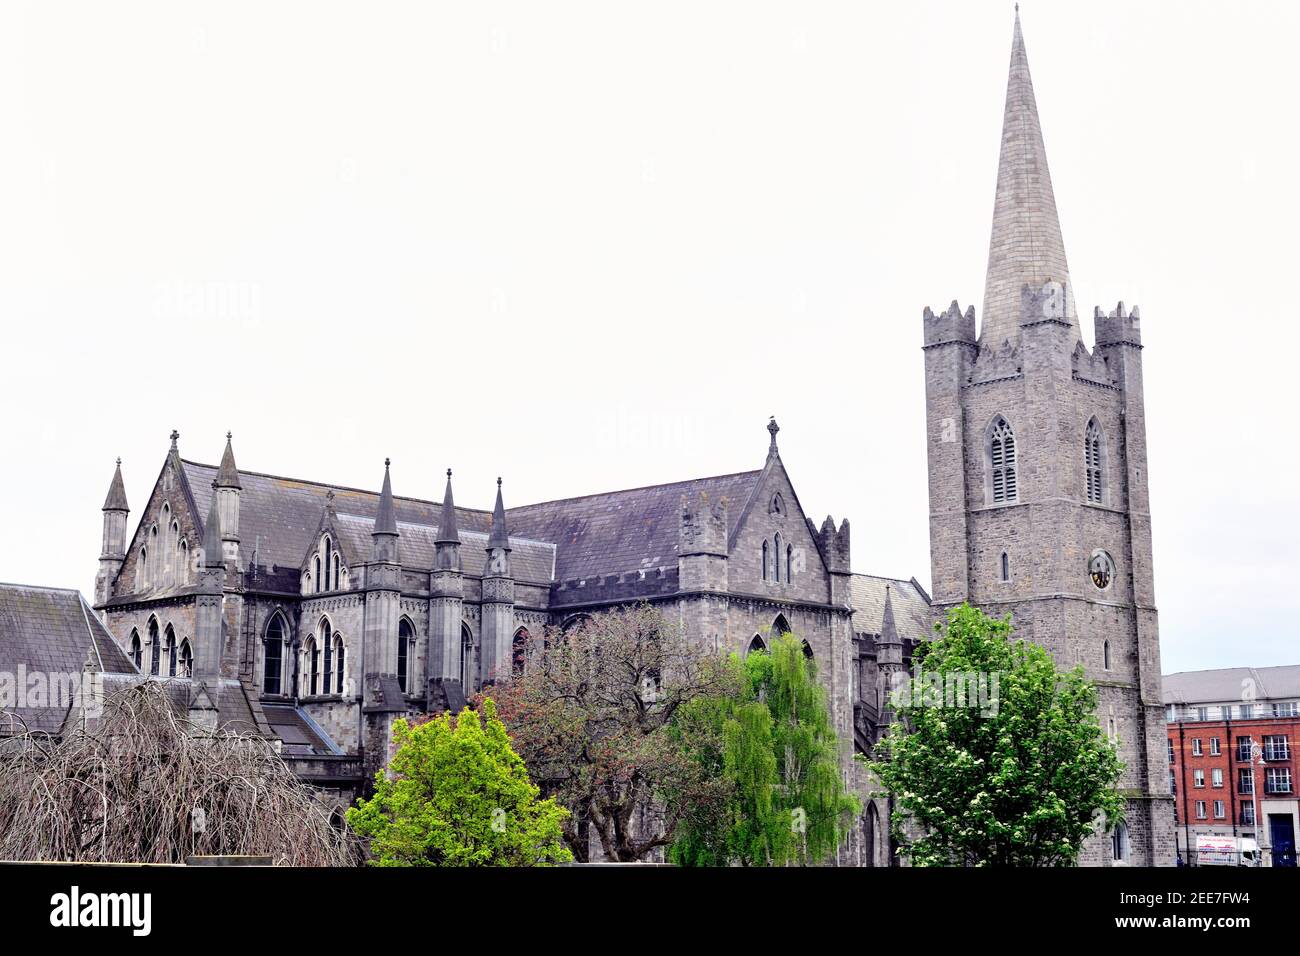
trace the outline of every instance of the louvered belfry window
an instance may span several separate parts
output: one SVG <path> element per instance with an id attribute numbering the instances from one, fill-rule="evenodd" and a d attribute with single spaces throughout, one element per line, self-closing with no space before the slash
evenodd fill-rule
<path id="1" fill-rule="evenodd" d="M 1097 423 L 1094 419 L 1088 426 L 1085 438 L 1085 460 L 1087 495 L 1087 500 L 1091 502 L 1102 503 L 1104 498 L 1102 463 L 1102 436 Z"/>
<path id="2" fill-rule="evenodd" d="M 994 503 L 1014 501 L 1017 497 L 1016 454 L 1015 438 L 1011 428 L 1004 418 L 998 417 L 992 430 L 990 442 L 992 477 L 992 499 Z"/>

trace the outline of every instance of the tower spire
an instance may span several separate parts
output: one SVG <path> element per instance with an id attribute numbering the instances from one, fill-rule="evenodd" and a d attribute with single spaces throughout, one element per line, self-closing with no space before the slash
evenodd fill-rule
<path id="1" fill-rule="evenodd" d="M 1037 288 L 1051 280 L 1065 286 L 1065 317 L 1078 335 L 1079 328 L 1065 251 L 1017 6 L 1008 79 L 982 319 L 979 340 L 982 347 L 997 347 L 1005 340 L 1018 340 L 1021 317 L 1021 290 L 1025 283 Z"/>
<path id="2" fill-rule="evenodd" d="M 121 459 L 117 458 L 116 469 L 102 510 L 129 512 L 121 469 Z"/>
<path id="3" fill-rule="evenodd" d="M 372 534 L 377 535 L 398 535 L 396 524 L 390 476 L 390 459 L 385 458 L 385 471 L 377 514 Z"/>
<path id="4" fill-rule="evenodd" d="M 232 433 L 227 431 L 227 441 L 216 478 L 217 487 L 241 489 L 232 447 Z"/>
<path id="5" fill-rule="evenodd" d="M 451 480 L 452 472 L 448 467 L 447 472 L 447 479 L 439 529 L 435 543 L 459 544 L 460 540 L 457 527 L 456 513 L 454 504 Z"/>
<path id="6" fill-rule="evenodd" d="M 207 520 L 205 524 L 203 542 L 204 561 L 207 568 L 224 567 L 224 558 L 218 496 L 216 492 L 217 485 L 214 481 L 211 503 Z"/>
<path id="7" fill-rule="evenodd" d="M 491 525 L 491 530 L 487 546 L 488 550 L 496 548 L 510 549 L 501 486 L 501 477 L 497 478 L 497 492 Z"/>

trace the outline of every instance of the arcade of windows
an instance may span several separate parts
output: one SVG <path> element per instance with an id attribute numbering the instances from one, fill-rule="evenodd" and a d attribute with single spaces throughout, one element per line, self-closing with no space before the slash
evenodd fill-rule
<path id="1" fill-rule="evenodd" d="M 193 573 L 197 568 L 199 553 L 196 548 L 192 555 L 189 543 L 182 532 L 178 519 L 174 517 L 169 503 L 164 501 L 157 520 L 144 536 L 144 541 L 139 550 L 136 571 L 137 589 L 185 585 L 192 583 Z"/>
<path id="2" fill-rule="evenodd" d="M 765 539 L 761 547 L 761 558 L 762 580 L 767 581 L 793 583 L 793 569 L 794 549 L 792 544 L 783 543 L 782 535 L 777 531 L 770 543 Z"/>
<path id="3" fill-rule="evenodd" d="M 322 536 L 318 549 L 308 562 L 303 574 L 302 590 L 304 594 L 337 591 L 347 587 L 347 569 L 343 565 L 342 558 L 329 534 Z"/>
<path id="4" fill-rule="evenodd" d="M 137 670 L 150 676 L 177 677 L 188 677 L 192 675 L 193 656 L 191 644 L 188 638 L 178 640 L 173 626 L 170 622 L 161 628 L 156 617 L 151 617 L 146 627 L 147 638 L 142 640 L 139 630 L 133 628 L 130 635 L 128 653 Z"/>
<path id="5" fill-rule="evenodd" d="M 341 634 L 334 630 L 328 618 L 322 618 L 315 633 L 309 635 L 303 643 L 300 668 L 302 696 L 307 697 L 343 695 L 345 686 L 345 673 L 346 645 Z"/>

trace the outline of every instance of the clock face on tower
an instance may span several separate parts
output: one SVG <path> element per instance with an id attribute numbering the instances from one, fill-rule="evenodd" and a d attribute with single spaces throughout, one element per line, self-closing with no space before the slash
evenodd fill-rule
<path id="1" fill-rule="evenodd" d="M 1107 552 L 1099 549 L 1093 552 L 1088 565 L 1088 572 L 1094 586 L 1100 590 L 1105 590 L 1109 587 L 1114 576 L 1114 566 L 1113 561 Z"/>

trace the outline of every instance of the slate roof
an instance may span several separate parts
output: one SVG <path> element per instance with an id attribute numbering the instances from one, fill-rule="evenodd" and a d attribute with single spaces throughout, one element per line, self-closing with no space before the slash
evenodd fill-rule
<path id="1" fill-rule="evenodd" d="M 712 500 L 728 497 L 728 533 L 733 534 L 761 471 L 746 472 L 572 498 L 506 509 L 507 522 L 512 532 L 537 540 L 554 542 L 558 548 L 556 579 L 562 581 L 668 566 L 676 568 L 680 526 L 680 499 L 684 493 L 692 498 L 705 491 Z"/>
<path id="2" fill-rule="evenodd" d="M 81 674 L 88 656 L 92 656 L 95 670 L 107 673 L 138 674 L 134 666 L 76 590 L 7 584 L 0 584 L 0 672 L 17 675 L 21 666 L 26 672 L 41 672 L 47 674 Z M 66 706 L 13 708 L 30 729 L 52 732 L 59 730 L 67 710 Z M 0 721 L 0 736 L 10 732 L 10 721 Z"/>
<path id="3" fill-rule="evenodd" d="M 931 631 L 930 599 L 915 580 L 903 580 L 853 573 L 850 583 L 850 604 L 853 609 L 853 628 L 856 633 L 881 634 L 883 623 L 886 587 L 890 589 L 890 598 L 898 636 L 903 640 L 923 640 L 929 638 Z"/>
<path id="4" fill-rule="evenodd" d="M 344 753 L 312 719 L 302 709 L 289 704 L 263 704 L 262 709 L 270 728 L 282 742 L 281 754 L 286 755 L 340 755 Z"/>
<path id="5" fill-rule="evenodd" d="M 1172 673 L 1162 676 L 1162 699 L 1164 703 L 1185 704 L 1236 702 L 1243 699 L 1243 690 L 1248 687 L 1253 689 L 1255 701 L 1300 699 L 1300 665 L 1279 666 L 1258 668 L 1245 667 Z"/>
<path id="6" fill-rule="evenodd" d="M 677 565 L 680 496 L 705 492 L 713 499 L 728 497 L 729 532 L 733 533 L 761 471 L 751 471 L 560 500 L 506 509 L 515 579 L 532 583 L 545 583 Z M 333 491 L 338 528 L 354 561 L 367 559 L 370 553 L 370 535 L 380 502 L 378 493 L 315 482 L 241 471 L 240 536 L 245 556 L 259 548 L 258 564 L 298 569 L 317 533 L 327 493 Z M 442 503 L 393 496 L 402 563 L 416 567 L 433 567 L 433 544 L 438 536 Z M 489 511 L 455 507 L 464 573 L 481 576 L 492 519 Z M 198 511 L 207 512 L 216 467 L 182 460 Z"/>

